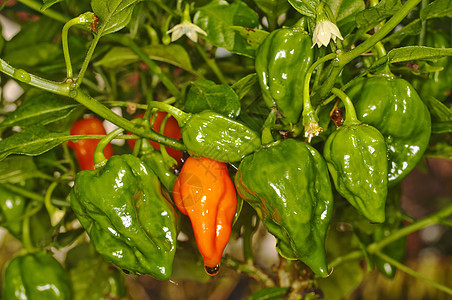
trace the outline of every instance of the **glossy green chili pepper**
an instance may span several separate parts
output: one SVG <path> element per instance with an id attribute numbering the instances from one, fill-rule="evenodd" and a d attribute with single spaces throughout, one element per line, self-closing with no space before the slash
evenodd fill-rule
<path id="1" fill-rule="evenodd" d="M 404 178 L 417 165 L 426 149 L 429 142 L 431 130 L 431 124 L 430 113 L 414 88 L 405 80 L 400 78 L 385 76 L 376 76 L 361 80 L 350 88 L 347 93 L 354 102 L 357 115 L 359 120 L 376 128 L 381 132 L 385 139 L 387 146 L 389 163 L 388 168 L 388 185 L 393 186 Z"/>
<path id="2" fill-rule="evenodd" d="M 166 112 L 172 115 L 177 121 L 181 128 L 182 140 L 189 154 L 194 157 L 206 157 L 221 162 L 237 162 L 247 155 L 255 151 L 261 147 L 261 142 L 260 137 L 256 133 L 246 126 L 238 122 L 212 111 L 204 111 L 197 114 L 192 114 L 186 113 L 170 105 L 159 102 L 153 101 L 149 103 L 149 107 L 158 109 Z"/>
<path id="3" fill-rule="evenodd" d="M 276 106 L 280 112 L 285 117 L 282 122 L 295 123 L 298 121 L 303 105 L 303 84 L 308 69 L 313 62 L 314 52 L 312 45 L 311 37 L 304 31 L 300 29 L 283 28 L 271 32 L 266 38 L 259 48 L 256 55 L 255 66 L 263 96 L 265 102 L 269 108 Z"/>
<path id="4" fill-rule="evenodd" d="M 3 226 L 13 235 L 17 238 L 22 238 L 20 237 L 22 230 L 22 222 L 16 220 L 21 217 L 25 211 L 26 204 L 27 202 L 25 198 L 14 193 L 2 185 L 0 183 L 0 217 L 1 223 L 5 223 Z"/>
<path id="5" fill-rule="evenodd" d="M 154 172 L 158 177 L 160 181 L 169 193 L 172 193 L 173 186 L 177 178 L 174 172 L 168 165 L 165 161 L 162 155 L 159 151 L 155 150 L 148 140 L 142 138 L 142 143 L 140 151 L 141 158 Z"/>
<path id="6" fill-rule="evenodd" d="M 115 130 L 99 143 L 95 153 L 95 162 L 98 169 L 82 171 L 77 174 L 71 194 L 71 205 L 77 217 L 88 233 L 97 251 L 107 260 L 129 271 L 153 275 L 156 279 L 166 280 L 171 276 L 176 242 L 176 219 L 175 212 L 166 195 L 162 193 L 160 181 L 150 168 L 138 158 L 132 155 L 113 156 L 105 163 L 105 158 L 102 153 L 102 147 L 118 134 Z"/>
<path id="7" fill-rule="evenodd" d="M 278 240 L 277 249 L 282 256 L 288 259 L 299 259 L 309 266 L 315 273 L 323 277 L 329 276 L 325 256 L 324 244 L 333 206 L 333 196 L 326 163 L 320 154 L 311 145 L 292 139 L 287 139 L 270 145 L 243 159 L 238 169 L 235 179 L 235 184 L 239 195 L 253 207 L 269 232 L 273 234 Z"/>
<path id="8" fill-rule="evenodd" d="M 71 299 L 71 295 L 69 277 L 67 273 L 59 262 L 50 255 L 44 252 L 35 252 L 13 258 L 9 263 L 6 269 L 3 281 L 2 299 L 7 300 L 19 299 L 38 300 L 46 299 L 47 300 L 67 300 Z"/>
<path id="9" fill-rule="evenodd" d="M 334 182 L 337 191 L 346 199 L 361 213 L 367 218 L 373 222 L 382 223 L 385 219 L 385 205 L 387 193 L 388 163 L 387 164 L 386 145 L 383 135 L 375 128 L 362 123 L 357 119 L 355 111 L 349 98 L 344 94 L 344 101 L 346 109 L 346 117 L 345 122 L 332 133 L 325 142 L 323 154 Z"/>
<path id="10" fill-rule="evenodd" d="M 373 241 L 377 242 L 391 235 L 395 231 L 403 227 L 403 218 L 402 213 L 400 210 L 400 202 L 401 192 L 400 185 L 389 190 L 386 209 L 386 221 L 378 226 L 373 235 Z M 382 249 L 382 252 L 399 262 L 404 258 L 407 240 L 406 236 L 389 244 Z M 394 278 L 397 268 L 391 264 L 376 256 L 375 255 L 374 261 L 377 268 L 383 275 L 389 278 Z"/>

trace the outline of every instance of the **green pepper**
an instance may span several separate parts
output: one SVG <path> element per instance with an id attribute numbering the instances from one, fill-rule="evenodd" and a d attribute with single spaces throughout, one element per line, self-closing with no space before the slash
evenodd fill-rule
<path id="1" fill-rule="evenodd" d="M 71 194 L 71 205 L 78 219 L 86 230 L 92 241 L 96 250 L 107 260 L 124 269 L 134 272 L 153 275 L 157 279 L 166 280 L 171 276 L 176 242 L 176 215 L 166 193 L 162 193 L 161 183 L 156 175 L 145 163 L 135 156 L 127 154 L 113 156 L 106 162 L 102 152 L 103 148 L 118 132 L 114 131 L 101 141 L 96 149 L 95 156 L 96 169 L 83 171 L 77 174 Z"/>
<path id="2" fill-rule="evenodd" d="M 198 157 L 206 157 L 221 162 L 237 162 L 247 155 L 255 151 L 261 147 L 261 141 L 259 136 L 252 130 L 243 124 L 212 111 L 203 111 L 197 114 L 192 114 L 186 113 L 170 105 L 159 102 L 153 101 L 149 103 L 149 107 L 164 111 L 172 115 L 177 121 L 181 129 L 182 139 L 187 151 L 191 156 Z"/>
<path id="3" fill-rule="evenodd" d="M 426 149 L 429 142 L 431 130 L 431 124 L 430 113 L 414 88 L 406 80 L 392 76 L 374 76 L 362 80 L 353 85 L 347 92 L 354 103 L 357 115 L 359 120 L 377 128 L 382 134 L 387 145 L 389 165 L 388 166 L 388 186 L 393 186 L 402 180 L 417 165 Z"/>
<path id="4" fill-rule="evenodd" d="M 25 211 L 26 205 L 27 202 L 25 198 L 11 191 L 2 185 L 0 183 L 0 217 L 1 223 L 5 223 L 3 226 L 14 236 L 19 239 L 21 238 L 22 226 L 22 222 L 17 220 L 18 218 L 22 216 Z"/>
<path id="5" fill-rule="evenodd" d="M 71 295 L 69 277 L 67 273 L 59 262 L 49 254 L 42 252 L 31 253 L 13 258 L 9 263 L 4 274 L 2 295 L 2 299 L 7 300 L 17 299 L 40 300 L 44 299 L 49 300 L 57 299 L 66 300 L 71 299 Z"/>
<path id="6" fill-rule="evenodd" d="M 316 274 L 325 277 L 329 276 L 325 256 L 324 244 L 333 206 L 333 196 L 327 168 L 325 161 L 315 148 L 305 143 L 291 139 L 289 139 L 273 143 L 249 156 L 243 159 L 237 171 L 235 182 L 238 194 L 254 208 L 268 231 L 277 238 L 277 250 L 284 257 L 288 259 L 299 259 L 309 266 Z"/>
<path id="7" fill-rule="evenodd" d="M 346 109 L 346 118 L 342 126 L 338 127 L 328 138 L 325 143 L 323 155 L 326 161 L 337 191 L 346 199 L 361 213 L 367 218 L 373 222 L 382 223 L 385 219 L 385 205 L 387 193 L 388 163 L 387 164 L 386 146 L 384 138 L 380 132 L 375 128 L 366 124 L 362 124 L 357 118 L 353 105 L 345 94 L 342 94 Z"/>
<path id="8" fill-rule="evenodd" d="M 152 169 L 168 192 L 172 193 L 173 186 L 177 178 L 177 177 L 173 170 L 170 168 L 160 152 L 154 149 L 150 142 L 146 139 L 142 139 L 142 143 L 140 151 L 141 159 Z"/>
<path id="9" fill-rule="evenodd" d="M 287 28 L 283 28 L 271 32 L 260 46 L 257 52 L 255 62 L 255 67 L 258 77 L 264 100 L 267 106 L 271 108 L 276 106 L 284 118 L 282 120 L 287 123 L 297 123 L 303 106 L 303 86 L 306 73 L 313 62 L 314 52 L 312 45 L 311 37 L 304 31 L 300 29 Z"/>

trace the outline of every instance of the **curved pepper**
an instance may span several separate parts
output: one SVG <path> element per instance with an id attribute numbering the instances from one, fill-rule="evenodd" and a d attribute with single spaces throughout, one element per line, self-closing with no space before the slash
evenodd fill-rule
<path id="1" fill-rule="evenodd" d="M 271 32 L 260 46 L 256 54 L 255 67 L 258 77 L 264 100 L 269 108 L 276 106 L 280 112 L 285 117 L 282 122 L 295 123 L 298 121 L 303 105 L 303 87 L 306 74 L 313 61 L 314 54 L 311 38 L 305 31 L 289 28 L 283 28 Z"/>
<path id="2" fill-rule="evenodd" d="M 268 231 L 277 238 L 277 250 L 284 257 L 288 259 L 299 259 L 309 266 L 318 276 L 328 277 L 328 270 L 325 257 L 324 243 L 333 207 L 333 196 L 327 167 L 325 161 L 315 148 L 305 143 L 290 138 L 270 145 L 243 159 L 238 169 L 235 179 L 235 183 L 239 196 L 249 203 L 256 211 Z"/>
<path id="3" fill-rule="evenodd" d="M 325 143 L 323 154 L 334 182 L 337 191 L 346 199 L 361 213 L 367 218 L 373 222 L 382 223 L 385 219 L 385 207 L 387 192 L 388 167 L 385 141 L 383 136 L 376 128 L 359 122 L 352 104 L 349 99 L 345 94 L 343 98 L 346 108 L 346 118 L 344 124 L 336 129 L 328 138 Z"/>
<path id="4" fill-rule="evenodd" d="M 70 141 L 68 142 L 68 146 L 74 150 L 79 166 L 81 170 L 95 170 L 93 155 L 96 147 L 100 140 L 101 139 L 84 139 L 74 143 L 75 142 Z M 105 135 L 106 131 L 101 120 L 92 117 L 90 118 L 82 119 L 75 122 L 71 128 L 70 133 L 72 135 Z M 104 155 L 108 158 L 113 155 L 113 149 L 110 144 L 105 147 L 104 151 Z"/>
<path id="5" fill-rule="evenodd" d="M 160 181 L 150 168 L 136 156 L 126 154 L 112 157 L 103 166 L 95 170 L 82 171 L 77 174 L 73 188 L 70 193 L 71 205 L 77 217 L 89 235 L 97 251 L 107 260 L 124 269 L 144 274 L 149 274 L 158 279 L 165 280 L 171 276 L 176 242 L 176 218 L 174 210 L 168 199 L 162 192 Z M 102 165 L 98 160 L 105 159 L 96 148 L 95 157 L 96 165 Z M 113 137 L 114 132 L 98 145 L 107 144 Z"/>
<path id="6" fill-rule="evenodd" d="M 231 232 L 231 228 L 235 213 L 237 204 L 236 192 L 233 183 L 230 178 L 225 164 L 206 158 L 198 158 L 189 157 L 185 162 L 181 171 L 174 185 L 173 192 L 173 199 L 179 209 L 183 214 L 188 215 L 191 221 L 199 251 L 203 257 L 206 271 L 210 275 L 216 275 L 218 272 L 222 254 L 225 247 L 229 240 Z"/>
<path id="7" fill-rule="evenodd" d="M 196 114 L 186 113 L 170 105 L 155 101 L 151 101 L 148 107 L 164 111 L 172 115 L 177 121 L 181 128 L 183 142 L 189 154 L 196 157 L 206 157 L 221 162 L 234 162 L 239 161 L 247 155 L 255 151 L 261 147 L 261 141 L 259 136 L 251 129 L 239 122 L 230 119 L 212 111 L 206 111 Z"/>
<path id="8" fill-rule="evenodd" d="M 69 277 L 67 273 L 56 259 L 44 252 L 37 252 L 15 257 L 9 263 L 4 274 L 2 294 L 2 299 L 7 300 L 19 299 L 38 300 L 46 299 L 47 300 L 71 300 Z"/>
<path id="9" fill-rule="evenodd" d="M 431 130 L 431 123 L 430 114 L 427 108 L 411 84 L 401 78 L 382 76 L 376 76 L 362 80 L 350 88 L 347 93 L 354 102 L 357 115 L 359 120 L 376 128 L 381 132 L 385 139 L 387 146 L 389 163 L 388 168 L 388 186 L 393 186 L 402 180 L 417 165 L 426 149 L 429 142 Z"/>

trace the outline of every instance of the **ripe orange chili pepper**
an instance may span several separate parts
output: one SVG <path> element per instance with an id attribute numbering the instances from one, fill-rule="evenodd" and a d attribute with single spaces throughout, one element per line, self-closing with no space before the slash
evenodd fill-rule
<path id="1" fill-rule="evenodd" d="M 175 118 L 174 117 L 170 117 L 165 124 L 164 133 L 165 136 L 173 138 L 177 140 L 181 139 L 182 135 L 181 134 L 181 130 Z M 182 152 L 176 149 L 168 147 L 165 147 L 169 155 L 176 160 L 179 164 L 182 162 L 183 154 Z M 158 111 L 153 125 L 153 129 L 158 132 L 160 132 L 160 128 L 161 124 L 167 113 L 165 112 Z M 160 150 L 160 144 L 151 140 L 150 141 L 155 150 Z M 131 139 L 127 140 L 130 147 L 133 149 L 137 140 Z M 143 118 L 145 114 L 138 114 L 134 118 Z"/>
<path id="2" fill-rule="evenodd" d="M 216 275 L 218 272 L 222 254 L 230 237 L 232 224 L 236 209 L 237 203 L 236 193 L 234 185 L 229 176 L 226 164 L 207 158 L 197 158 L 189 157 L 185 162 L 173 188 L 173 198 L 177 206 L 182 213 L 189 216 L 191 221 L 199 251 L 203 257 L 206 271 L 209 275 Z"/>
<path id="3" fill-rule="evenodd" d="M 100 140 L 101 139 L 84 139 L 74 143 L 75 142 L 70 141 L 68 142 L 68 146 L 74 150 L 79 166 L 81 170 L 94 170 L 95 168 L 93 155 L 96 147 Z M 101 120 L 92 117 L 90 118 L 82 119 L 75 122 L 71 128 L 70 133 L 72 135 L 105 135 L 106 131 Z M 113 156 L 113 149 L 111 144 L 108 144 L 104 149 L 104 154 L 107 159 Z"/>

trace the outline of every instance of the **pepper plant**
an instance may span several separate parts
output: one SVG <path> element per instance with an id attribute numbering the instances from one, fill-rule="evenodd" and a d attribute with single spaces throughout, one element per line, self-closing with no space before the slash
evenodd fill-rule
<path id="1" fill-rule="evenodd" d="M 21 26 L 17 34 L 0 38 L 0 65 L 2 93 L 0 105 L 0 226 L 9 233 L 4 237 L 1 254 L 3 299 L 145 299 L 149 296 L 173 300 L 174 291 L 188 299 L 215 297 L 237 299 L 341 299 L 358 295 L 369 273 L 388 277 L 401 286 L 398 276 L 406 274 L 435 288 L 437 297 L 452 296 L 451 277 L 435 280 L 409 264 L 404 255 L 413 250 L 409 240 L 426 228 L 440 228 L 445 236 L 450 235 L 452 208 L 450 193 L 443 199 L 431 198 L 424 217 L 411 216 L 404 202 L 404 182 L 435 157 L 450 166 L 452 121 L 451 106 L 452 72 L 452 2 L 443 0 L 167 0 L 5 0 L 0 7 L 3 18 Z M 436 245 L 436 251 L 451 249 L 447 241 Z M 22 91 L 20 96 L 11 98 L 11 85 Z M 268 258 L 262 259 L 257 253 L 264 248 Z M 156 286 L 147 292 L 142 286 Z M 444 190 L 451 191 L 450 181 Z"/>

